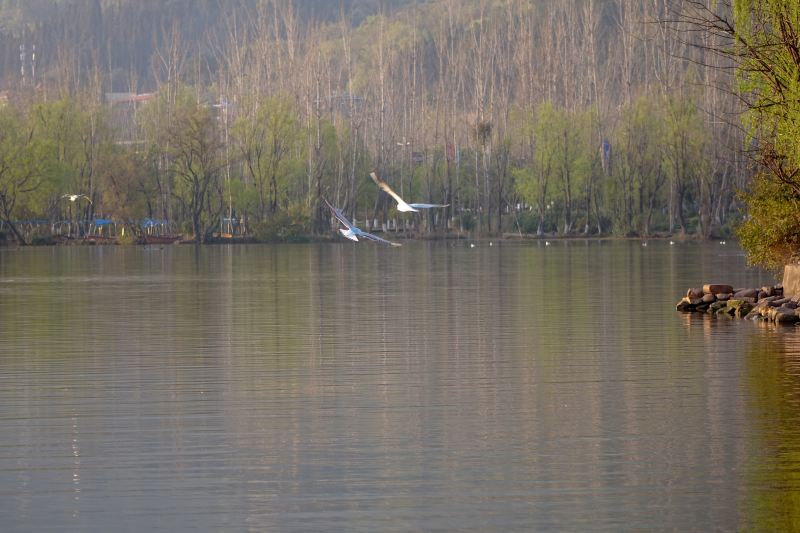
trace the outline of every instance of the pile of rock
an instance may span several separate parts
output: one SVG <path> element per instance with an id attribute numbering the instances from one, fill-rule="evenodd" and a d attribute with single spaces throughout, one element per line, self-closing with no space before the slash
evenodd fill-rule
<path id="1" fill-rule="evenodd" d="M 796 324 L 800 319 L 798 309 L 800 305 L 800 297 L 785 297 L 782 285 L 748 289 L 744 288 L 734 289 L 731 285 L 707 284 L 701 288 L 692 288 L 687 291 L 687 295 L 677 303 L 676 310 L 683 312 L 704 312 L 717 315 L 731 316 L 756 320 L 765 320 L 777 323 Z"/>

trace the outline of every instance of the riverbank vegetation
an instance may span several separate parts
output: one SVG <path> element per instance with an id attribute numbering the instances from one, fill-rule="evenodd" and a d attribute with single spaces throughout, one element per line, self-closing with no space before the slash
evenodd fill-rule
<path id="1" fill-rule="evenodd" d="M 752 174 L 752 163 L 739 152 L 748 139 L 735 122 L 742 103 L 730 92 L 732 58 L 709 52 L 724 43 L 724 35 L 687 32 L 689 22 L 673 23 L 677 3 L 666 0 L 578 0 L 538 3 L 520 0 L 350 1 L 341 3 L 252 0 L 173 0 L 156 3 L 96 0 L 56 2 L 57 8 L 7 0 L 0 3 L 6 25 L 0 28 L 2 103 L 0 110 L 0 219 L 8 237 L 29 241 L 33 222 L 112 220 L 140 233 L 143 220 L 158 221 L 203 243 L 217 235 L 247 233 L 263 240 L 295 240 L 329 230 L 330 216 L 321 198 L 327 198 L 357 222 L 435 232 L 648 236 L 667 233 L 704 238 L 728 234 L 743 212 L 740 196 Z M 447 208 L 423 216 L 398 213 L 367 176 L 375 168 L 406 200 L 450 204 Z M 65 202 L 65 194 L 85 193 L 92 202 Z"/>

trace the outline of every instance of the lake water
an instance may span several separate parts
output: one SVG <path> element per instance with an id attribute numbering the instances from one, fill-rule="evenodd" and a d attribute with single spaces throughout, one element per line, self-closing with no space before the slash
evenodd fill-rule
<path id="1" fill-rule="evenodd" d="M 673 306 L 688 287 L 711 281 L 749 287 L 774 282 L 772 276 L 748 268 L 736 245 L 583 241 L 544 243 L 479 242 L 474 249 L 462 242 L 409 243 L 401 248 L 346 243 L 282 246 L 71 247 L 0 249 L 0 528 L 4 531 L 183 531 L 212 530 L 376 532 L 447 531 L 791 530 L 800 525 L 800 329 L 675 313 Z"/>

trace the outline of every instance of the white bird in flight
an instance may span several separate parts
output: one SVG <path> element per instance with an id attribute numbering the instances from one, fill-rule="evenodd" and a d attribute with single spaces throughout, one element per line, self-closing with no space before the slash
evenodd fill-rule
<path id="1" fill-rule="evenodd" d="M 371 172 L 370 176 L 377 186 L 391 196 L 397 201 L 397 210 L 403 212 L 418 212 L 419 209 L 425 209 L 441 207 L 446 207 L 450 204 L 438 204 L 416 203 L 408 204 L 395 192 L 391 188 L 386 182 L 378 177 L 375 172 Z"/>
<path id="2" fill-rule="evenodd" d="M 367 232 L 365 232 L 358 228 L 349 221 L 338 208 L 334 207 L 325 199 L 323 199 L 337 220 L 338 220 L 347 228 L 338 228 L 342 235 L 351 240 L 358 242 L 358 237 L 394 246 L 401 246 L 401 244 L 389 241 Z"/>
<path id="3" fill-rule="evenodd" d="M 63 199 L 68 199 L 72 202 L 74 203 L 77 199 L 81 198 L 85 198 L 91 205 L 92 203 L 91 199 L 87 196 L 83 194 L 65 194 L 60 197 Z"/>

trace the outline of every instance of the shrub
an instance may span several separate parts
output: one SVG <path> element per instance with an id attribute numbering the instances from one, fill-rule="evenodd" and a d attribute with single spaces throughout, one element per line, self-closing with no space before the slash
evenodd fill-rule
<path id="1" fill-rule="evenodd" d="M 751 192 L 741 194 L 749 209 L 748 215 L 736 232 L 751 264 L 761 266 L 773 271 L 779 271 L 785 263 L 800 259 L 797 254 L 800 249 L 800 195 L 787 185 L 770 179 L 764 175 L 756 176 Z"/>
<path id="2" fill-rule="evenodd" d="M 310 214 L 305 206 L 301 204 L 294 204 L 287 209 L 276 212 L 271 218 L 266 221 L 256 224 L 254 231 L 255 241 L 263 243 L 290 243 L 309 242 L 312 223 Z"/>

